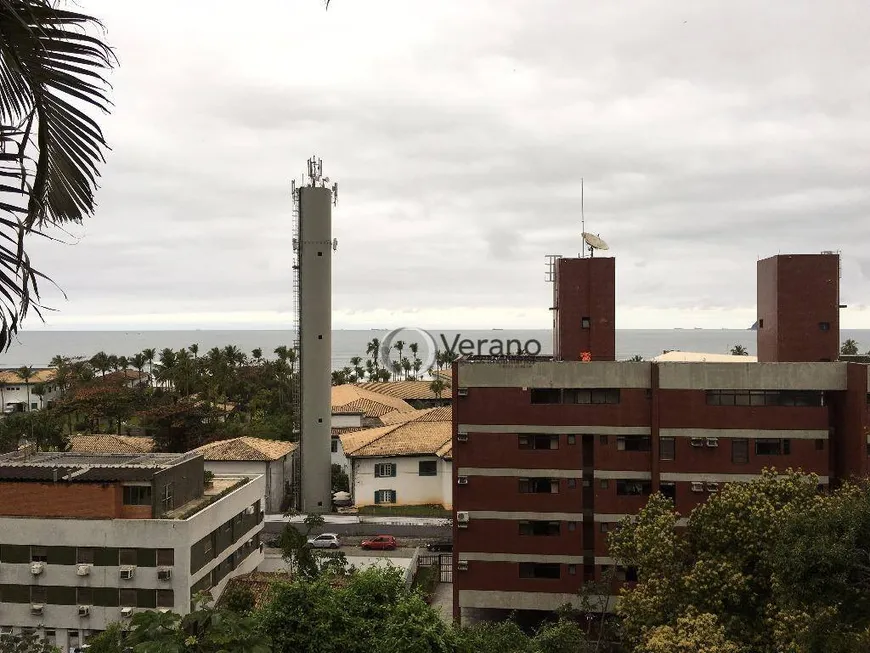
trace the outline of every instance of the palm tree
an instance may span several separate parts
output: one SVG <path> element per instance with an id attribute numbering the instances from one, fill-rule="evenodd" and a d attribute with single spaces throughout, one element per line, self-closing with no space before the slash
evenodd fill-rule
<path id="1" fill-rule="evenodd" d="M 254 348 L 252 351 L 252 355 L 256 363 L 259 365 L 262 359 L 262 349 L 260 348 Z"/>
<path id="2" fill-rule="evenodd" d="M 858 344 L 855 340 L 850 338 L 845 340 L 841 345 L 840 354 L 843 355 L 858 355 Z"/>
<path id="3" fill-rule="evenodd" d="M 139 380 L 141 383 L 141 375 L 142 375 L 144 366 L 147 361 L 146 356 L 142 353 L 137 353 L 131 358 L 130 362 L 139 374 Z"/>
<path id="4" fill-rule="evenodd" d="M 438 399 L 440 399 L 443 392 L 446 388 L 446 384 L 443 380 L 439 378 L 435 378 L 429 385 L 430 390 L 435 394 Z"/>
<path id="5" fill-rule="evenodd" d="M 403 360 L 403 350 L 405 346 L 405 341 L 399 340 L 394 343 L 393 348 L 398 352 L 399 356 L 399 361 L 402 362 Z"/>
<path id="6" fill-rule="evenodd" d="M 749 354 L 747 349 L 742 345 L 738 344 L 733 346 L 730 350 L 730 354 L 734 356 L 748 356 Z"/>
<path id="7" fill-rule="evenodd" d="M 104 74 L 114 66 L 114 56 L 106 44 L 88 33 L 103 26 L 91 16 L 56 8 L 51 0 L 1 0 L 0 5 L 0 147 L 0 174 L 4 179 L 0 191 L 0 351 L 6 351 L 30 307 L 40 316 L 38 283 L 46 277 L 33 268 L 25 247 L 31 235 L 47 236 L 47 227 L 56 227 L 71 222 L 80 223 L 93 213 L 98 165 L 103 162 L 104 136 L 92 116 L 93 108 L 108 112 Z"/>
<path id="8" fill-rule="evenodd" d="M 195 360 L 198 357 L 199 345 L 195 343 L 191 344 L 188 348 L 191 354 L 193 354 Z"/>
<path id="9" fill-rule="evenodd" d="M 359 356 L 355 356 L 350 359 L 351 364 L 353 367 L 354 373 L 358 381 L 364 380 L 365 376 L 365 370 L 362 366 L 362 358 Z"/>
<path id="10" fill-rule="evenodd" d="M 153 363 L 156 356 L 156 350 L 153 348 L 147 348 L 142 351 L 142 353 L 149 365 L 149 375 L 151 380 L 150 382 L 153 388 L 154 383 L 153 368 Z"/>
<path id="11" fill-rule="evenodd" d="M 27 411 L 30 411 L 30 380 L 34 375 L 34 371 L 32 366 L 22 366 L 16 370 L 16 374 L 21 378 L 25 385 L 27 395 L 27 406 L 26 404 Z"/>
<path id="12" fill-rule="evenodd" d="M 639 355 L 634 355 L 628 360 L 631 362 L 643 362 L 644 360 L 643 356 Z"/>
<path id="13" fill-rule="evenodd" d="M 89 361 L 92 367 L 104 377 L 107 371 L 111 369 L 110 357 L 104 351 L 100 351 L 92 357 Z"/>

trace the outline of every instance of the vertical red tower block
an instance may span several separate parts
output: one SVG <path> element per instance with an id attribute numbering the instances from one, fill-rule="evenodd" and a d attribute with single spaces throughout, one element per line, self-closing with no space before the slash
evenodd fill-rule
<path id="1" fill-rule="evenodd" d="M 615 258 L 560 258 L 555 263 L 554 290 L 554 359 L 566 361 L 579 361 L 585 359 L 596 361 L 615 361 Z M 588 359 L 583 353 L 589 353 Z"/>

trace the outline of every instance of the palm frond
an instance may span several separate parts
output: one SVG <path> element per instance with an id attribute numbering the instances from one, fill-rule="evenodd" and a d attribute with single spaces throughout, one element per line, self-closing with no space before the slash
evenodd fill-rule
<path id="1" fill-rule="evenodd" d="M 103 75 L 116 63 L 111 49 L 98 38 L 88 33 L 103 27 L 94 17 L 53 7 L 48 0 L 0 0 L 0 351 L 6 350 L 30 307 L 40 314 L 38 280 L 47 278 L 32 267 L 25 250 L 26 238 L 48 235 L 42 230 L 68 222 L 79 223 L 94 212 L 99 166 L 107 146 L 99 126 L 87 111 L 109 112 L 108 85 Z"/>

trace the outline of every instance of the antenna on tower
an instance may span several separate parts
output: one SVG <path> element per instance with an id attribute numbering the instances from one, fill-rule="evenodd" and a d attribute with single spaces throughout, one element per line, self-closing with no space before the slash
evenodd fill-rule
<path id="1" fill-rule="evenodd" d="M 584 180 L 585 179 L 581 178 L 581 233 L 585 233 L 585 228 L 584 195 Z M 582 250 L 581 257 L 585 259 L 585 245 Z"/>

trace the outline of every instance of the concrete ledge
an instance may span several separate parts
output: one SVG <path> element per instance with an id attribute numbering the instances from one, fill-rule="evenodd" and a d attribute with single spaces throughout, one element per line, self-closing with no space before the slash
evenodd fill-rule
<path id="1" fill-rule="evenodd" d="M 509 592 L 474 590 L 459 590 L 458 595 L 459 609 L 466 608 L 517 610 L 553 611 L 568 603 L 580 608 L 580 598 L 578 594 L 568 593 L 528 592 Z M 619 602 L 619 596 L 611 596 L 607 598 L 607 612 L 614 612 Z M 600 597 L 603 604 L 605 597 Z"/>

